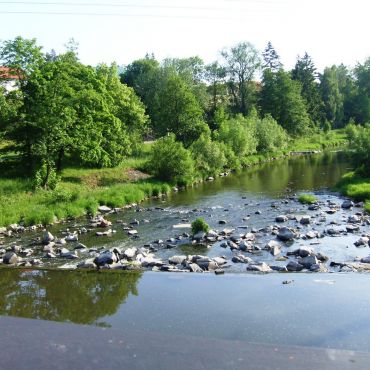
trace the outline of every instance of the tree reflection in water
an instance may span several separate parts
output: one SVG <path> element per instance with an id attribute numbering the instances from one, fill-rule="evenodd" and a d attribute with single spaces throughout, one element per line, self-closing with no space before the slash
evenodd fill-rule
<path id="1" fill-rule="evenodd" d="M 30 271 L 7 269 L 1 269 L 0 274 L 0 314 L 5 315 L 38 319 L 78 323 L 79 324 L 91 324 L 106 326 L 106 324 L 98 321 L 102 317 L 114 314 L 122 303 L 126 300 L 129 294 L 138 295 L 136 286 L 141 276 L 141 272 L 86 272 L 74 271 L 70 272 L 62 271 Z"/>

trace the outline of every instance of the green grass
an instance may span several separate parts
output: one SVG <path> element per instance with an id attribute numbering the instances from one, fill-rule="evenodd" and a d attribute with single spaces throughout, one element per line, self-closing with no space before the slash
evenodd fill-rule
<path id="1" fill-rule="evenodd" d="M 336 190 L 339 190 L 343 194 L 348 196 L 358 201 L 365 201 L 365 210 L 370 212 L 370 178 L 365 178 L 360 176 L 354 172 L 350 172 L 345 174 L 336 186 Z"/>
<path id="2" fill-rule="evenodd" d="M 312 204 L 316 202 L 317 202 L 317 198 L 313 195 L 309 194 L 301 194 L 298 199 L 300 203 L 305 204 Z"/>

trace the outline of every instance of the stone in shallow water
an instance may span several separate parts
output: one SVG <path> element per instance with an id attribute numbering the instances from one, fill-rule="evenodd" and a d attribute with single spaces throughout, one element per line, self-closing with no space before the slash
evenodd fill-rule
<path id="1" fill-rule="evenodd" d="M 104 213 L 108 213 L 112 211 L 113 210 L 109 207 L 104 205 L 103 206 L 99 206 L 98 209 L 99 212 Z"/>
<path id="2" fill-rule="evenodd" d="M 43 236 L 42 240 L 43 244 L 47 244 L 54 240 L 54 237 L 50 232 L 46 231 L 45 232 L 43 235 Z"/>
<path id="3" fill-rule="evenodd" d="M 354 205 L 355 204 L 351 201 L 349 200 L 347 200 L 343 202 L 341 206 L 344 209 L 349 209 L 353 207 Z"/>
<path id="4" fill-rule="evenodd" d="M 310 224 L 311 218 L 310 216 L 302 216 L 300 220 L 300 224 L 305 225 Z"/>
<path id="5" fill-rule="evenodd" d="M 276 217 L 275 220 L 277 222 L 282 223 L 288 221 L 288 217 L 284 215 L 280 215 Z"/>
<path id="6" fill-rule="evenodd" d="M 290 261 L 287 265 L 286 267 L 288 271 L 294 272 L 303 270 L 304 266 L 295 261 Z"/>
<path id="7" fill-rule="evenodd" d="M 3 257 L 3 263 L 6 264 L 12 264 L 10 265 L 17 264 L 19 262 L 19 258 L 16 253 L 12 252 L 7 252 Z"/>
<path id="8" fill-rule="evenodd" d="M 175 255 L 177 256 L 173 256 L 169 258 L 169 263 L 172 264 L 176 265 L 183 264 L 186 260 L 186 256 L 184 255 Z"/>
<path id="9" fill-rule="evenodd" d="M 264 262 L 260 263 L 257 263 L 248 265 L 247 267 L 247 271 L 264 272 L 270 272 L 273 270 Z"/>
<path id="10" fill-rule="evenodd" d="M 285 227 L 284 227 L 280 229 L 278 234 L 278 238 L 283 241 L 289 241 L 293 240 L 295 235 L 289 228 Z"/>

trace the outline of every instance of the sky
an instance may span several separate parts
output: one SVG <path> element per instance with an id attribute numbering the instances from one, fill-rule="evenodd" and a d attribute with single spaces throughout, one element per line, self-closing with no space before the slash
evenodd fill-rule
<path id="1" fill-rule="evenodd" d="M 60 53 L 65 50 L 64 46 L 71 37 L 79 43 L 79 57 L 83 63 L 94 65 L 103 62 L 108 64 L 115 61 L 120 65 L 126 65 L 136 59 L 142 58 L 147 53 L 153 53 L 157 59 L 161 60 L 167 57 L 188 57 L 198 55 L 207 63 L 220 59 L 220 50 L 243 41 L 249 41 L 262 51 L 270 40 L 278 53 L 286 69 L 293 68 L 298 55 L 303 56 L 306 51 L 312 58 L 318 70 L 322 71 L 326 66 L 342 63 L 349 66 L 353 66 L 370 56 L 370 0 L 178 0 L 44 0 L 4 1 L 0 0 L 0 40 L 13 39 L 19 35 L 25 38 L 36 38 L 39 45 L 43 46 L 45 51 L 55 50 Z"/>

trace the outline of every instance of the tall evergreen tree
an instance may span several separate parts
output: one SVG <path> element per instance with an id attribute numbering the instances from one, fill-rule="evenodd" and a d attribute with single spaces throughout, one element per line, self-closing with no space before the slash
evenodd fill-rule
<path id="1" fill-rule="evenodd" d="M 262 54 L 263 58 L 263 62 L 262 67 L 264 69 L 271 69 L 271 71 L 276 72 L 280 69 L 283 68 L 283 64 L 281 63 L 280 58 L 270 41 L 269 41 L 265 49 Z"/>
<path id="2" fill-rule="evenodd" d="M 292 72 L 292 79 L 301 83 L 302 87 L 302 96 L 306 103 L 308 112 L 312 121 L 317 125 L 318 125 L 323 121 L 324 117 L 323 112 L 324 112 L 324 108 L 319 89 L 319 86 L 316 80 L 318 76 L 316 69 L 311 57 L 307 53 L 301 58 L 298 57 L 296 64 Z"/>

